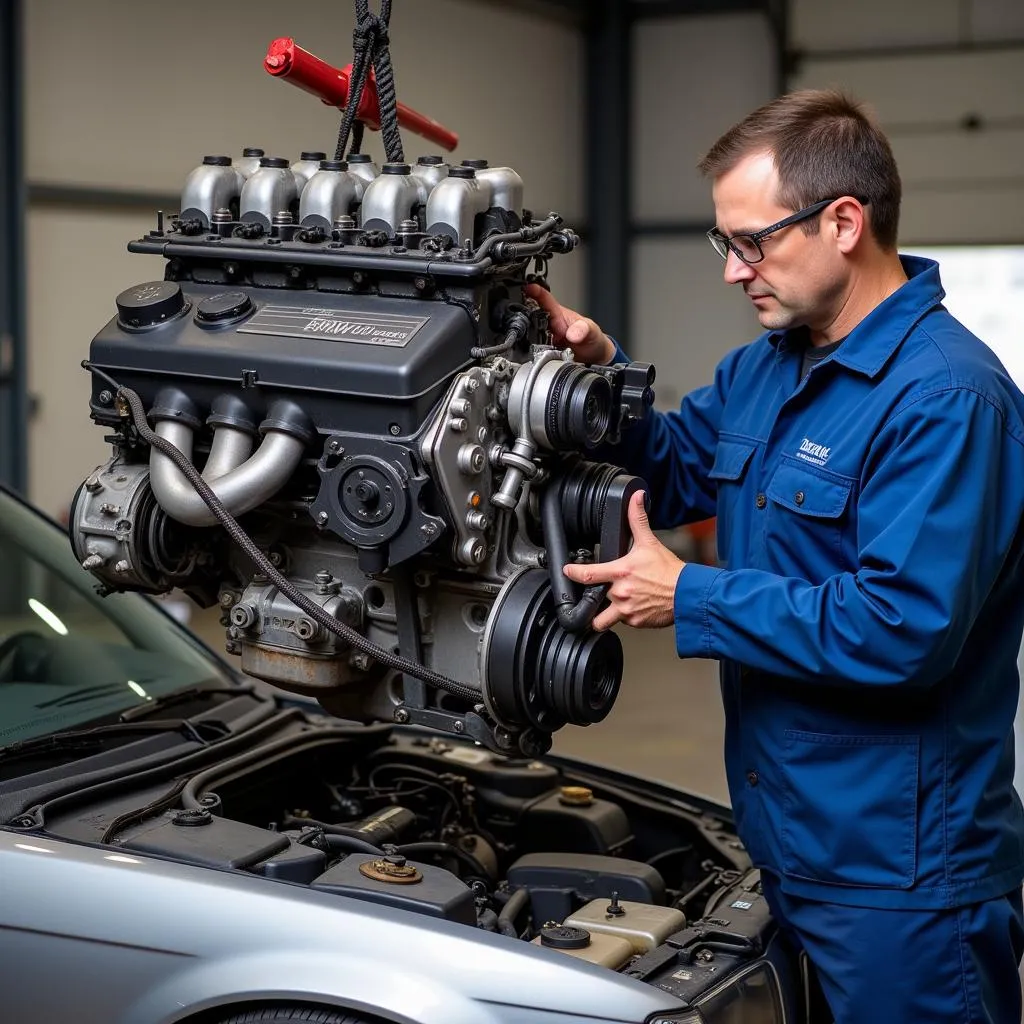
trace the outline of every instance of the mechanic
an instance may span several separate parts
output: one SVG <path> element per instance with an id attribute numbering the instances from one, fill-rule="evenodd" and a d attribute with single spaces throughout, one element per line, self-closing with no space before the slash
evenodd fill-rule
<path id="1" fill-rule="evenodd" d="M 634 544 L 628 556 L 605 564 L 568 566 L 565 572 L 579 583 L 610 583 L 609 603 L 595 626 L 674 627 L 678 655 L 719 659 L 726 716 L 725 763 L 738 830 L 761 874 L 768 902 L 784 930 L 808 952 L 837 1022 L 985 1021 L 1018 1024 L 1022 1010 L 1017 970 L 1024 948 L 1024 810 L 1013 788 L 1013 722 L 1019 688 L 1015 660 L 1024 621 L 1024 399 L 992 352 L 944 310 L 938 266 L 896 252 L 901 183 L 888 140 L 857 102 L 836 91 L 802 91 L 783 96 L 749 115 L 719 139 L 698 166 L 712 183 L 716 226 L 707 236 L 725 263 L 725 282 L 741 285 L 766 333 L 723 358 L 710 385 L 688 394 L 677 413 L 656 414 L 634 430 L 614 456 L 651 485 L 651 524 L 662 529 L 716 515 L 722 568 L 683 563 L 654 537 L 640 495 L 629 508 Z M 555 337 L 585 362 L 625 361 L 624 352 L 595 324 L 534 286 L 529 293 L 549 311 Z"/>

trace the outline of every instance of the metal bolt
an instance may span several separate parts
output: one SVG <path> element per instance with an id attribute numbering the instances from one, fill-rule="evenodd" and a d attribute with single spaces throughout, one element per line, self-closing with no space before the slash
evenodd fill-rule
<path id="1" fill-rule="evenodd" d="M 358 270 L 353 272 L 352 278 L 354 285 L 360 286 L 364 284 L 366 280 L 366 276 L 364 272 Z"/>
<path id="2" fill-rule="evenodd" d="M 361 671 L 366 671 L 370 665 L 370 657 L 364 652 L 357 652 L 350 659 L 352 666 Z"/>
<path id="3" fill-rule="evenodd" d="M 453 724 L 452 728 L 455 733 L 460 734 L 464 733 L 465 729 L 465 725 L 464 722 L 460 720 L 456 720 Z"/>
<path id="4" fill-rule="evenodd" d="M 123 559 L 117 562 L 114 566 L 114 572 L 121 574 L 128 572 L 131 568 L 130 564 L 127 560 Z"/>
<path id="5" fill-rule="evenodd" d="M 344 454 L 345 450 L 340 441 L 336 439 L 332 439 L 328 444 L 328 451 L 334 454 Z"/>
<path id="6" fill-rule="evenodd" d="M 316 573 L 314 578 L 316 583 L 320 585 L 327 585 L 333 582 L 334 577 L 328 570 L 321 570 Z"/>
<path id="7" fill-rule="evenodd" d="M 103 389 L 98 396 L 98 401 L 100 405 L 109 406 L 113 401 L 113 393 L 107 389 Z"/>
<path id="8" fill-rule="evenodd" d="M 419 276 L 414 279 L 414 287 L 419 291 L 425 291 L 428 286 L 428 282 L 425 277 Z"/>
<path id="9" fill-rule="evenodd" d="M 476 565 L 480 564 L 485 560 L 487 551 L 486 546 L 479 538 L 473 538 L 466 541 L 461 547 L 459 552 L 462 560 L 467 564 Z"/>
<path id="10" fill-rule="evenodd" d="M 322 526 L 326 525 L 329 519 L 328 512 L 323 511 L 317 514 L 317 523 Z"/>
<path id="11" fill-rule="evenodd" d="M 421 525 L 420 529 L 422 534 L 427 538 L 435 536 L 437 532 L 436 524 L 428 522 Z"/>
<path id="12" fill-rule="evenodd" d="M 466 382 L 465 385 L 467 392 L 472 393 L 478 390 L 481 381 L 471 376 Z"/>
<path id="13" fill-rule="evenodd" d="M 229 591 L 222 591 L 219 595 L 219 604 L 221 608 L 230 609 L 235 602 L 235 595 Z"/>
<path id="14" fill-rule="evenodd" d="M 94 493 L 102 489 L 102 485 L 99 479 L 95 476 L 91 476 L 86 480 L 85 485 L 87 492 Z"/>
<path id="15" fill-rule="evenodd" d="M 397 708 L 394 713 L 394 718 L 397 723 L 402 724 L 408 723 L 410 716 L 408 710 L 401 708 Z"/>
<path id="16" fill-rule="evenodd" d="M 454 416 L 463 417 L 468 416 L 471 410 L 471 404 L 468 399 L 461 398 L 457 398 L 452 400 L 449 406 L 449 410 Z"/>
<path id="17" fill-rule="evenodd" d="M 119 515 L 121 511 L 121 507 L 110 503 L 104 503 L 100 505 L 99 511 L 103 514 L 113 516 Z"/>
<path id="18" fill-rule="evenodd" d="M 232 610 L 230 616 L 230 620 L 233 625 L 242 629 L 246 629 L 254 623 L 256 616 L 253 608 L 247 604 L 236 604 Z"/>
<path id="19" fill-rule="evenodd" d="M 214 213 L 211 219 L 213 223 L 217 224 L 232 223 L 232 216 L 230 208 L 219 208 Z"/>
<path id="20" fill-rule="evenodd" d="M 305 641 L 311 641 L 316 635 L 317 631 L 317 626 L 311 619 L 303 618 L 297 621 L 295 628 L 295 632 L 298 637 Z"/>
<path id="21" fill-rule="evenodd" d="M 711 950 L 703 949 L 696 954 L 695 959 L 704 963 L 708 963 L 714 960 L 714 954 Z"/>
<path id="22" fill-rule="evenodd" d="M 491 525 L 490 517 L 485 513 L 477 511 L 470 511 L 466 517 L 466 525 L 471 529 L 482 531 L 486 531 Z"/>
<path id="23" fill-rule="evenodd" d="M 279 551 L 273 550 L 268 553 L 269 560 L 273 566 L 278 567 L 283 563 L 283 556 Z"/>
<path id="24" fill-rule="evenodd" d="M 466 431 L 468 427 L 468 422 L 466 418 L 462 417 L 454 417 L 449 422 L 450 429 L 454 432 L 462 433 Z"/>
<path id="25" fill-rule="evenodd" d="M 389 433 L 393 436 L 399 436 L 401 433 L 401 429 L 400 425 L 396 423 L 389 424 Z"/>

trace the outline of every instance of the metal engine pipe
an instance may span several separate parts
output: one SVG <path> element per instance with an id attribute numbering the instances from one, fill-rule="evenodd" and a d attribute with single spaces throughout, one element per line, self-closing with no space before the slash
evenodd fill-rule
<path id="1" fill-rule="evenodd" d="M 257 507 L 274 496 L 298 467 L 305 445 L 304 440 L 278 429 L 269 428 L 257 451 L 243 463 L 210 483 L 217 497 L 231 515 L 237 517 Z M 202 499 L 171 459 L 154 449 L 150 459 L 150 481 L 155 498 L 163 510 L 175 520 L 191 526 L 214 526 L 218 521 Z M 189 424 L 162 419 L 155 425 L 155 433 L 175 446 L 191 462 L 195 430 Z"/>
<path id="2" fill-rule="evenodd" d="M 216 426 L 210 452 L 202 474 L 203 478 L 211 483 L 236 469 L 244 463 L 252 453 L 253 439 L 250 432 L 226 425 Z"/>

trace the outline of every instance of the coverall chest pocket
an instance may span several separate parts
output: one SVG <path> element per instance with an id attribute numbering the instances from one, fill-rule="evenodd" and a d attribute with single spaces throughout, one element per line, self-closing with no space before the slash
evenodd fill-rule
<path id="1" fill-rule="evenodd" d="M 715 459 L 708 476 L 717 486 L 717 539 L 719 552 L 724 555 L 731 550 L 730 546 L 735 522 L 735 512 L 749 464 L 757 447 L 756 443 L 744 439 L 720 438 L 716 448 Z"/>
<path id="2" fill-rule="evenodd" d="M 785 455 L 772 477 L 766 492 L 768 499 L 766 537 L 777 571 L 807 579 L 815 583 L 835 573 L 839 567 L 837 560 L 842 551 L 842 532 L 849 522 L 849 503 L 854 480 L 836 475 L 827 475 Z"/>

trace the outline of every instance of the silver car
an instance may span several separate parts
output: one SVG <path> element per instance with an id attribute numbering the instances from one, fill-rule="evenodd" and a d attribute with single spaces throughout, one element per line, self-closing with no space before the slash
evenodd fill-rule
<path id="1" fill-rule="evenodd" d="M 137 595 L 98 596 L 57 528 L 11 495 L 0 492 L 0 702 L 0 1018 L 13 1024 L 123 1024 L 372 1021 L 425 1024 L 566 1024 L 574 1022 L 776 1022 L 808 1019 L 801 965 L 775 934 L 750 863 L 723 809 L 655 784 L 562 759 L 500 756 L 472 742 L 394 725 L 355 725 L 327 717 L 316 705 L 238 676 L 147 599 Z"/>

